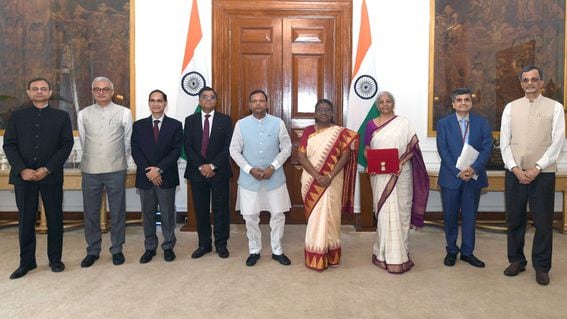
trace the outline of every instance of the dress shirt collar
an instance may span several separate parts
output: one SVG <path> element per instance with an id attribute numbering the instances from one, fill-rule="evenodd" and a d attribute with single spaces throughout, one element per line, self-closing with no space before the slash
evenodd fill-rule
<path id="1" fill-rule="evenodd" d="M 210 111 L 212 112 L 206 113 L 204 111 L 200 111 L 202 112 L 202 118 L 204 119 L 206 114 L 209 114 L 211 119 L 214 115 L 215 110 Z"/>
<path id="2" fill-rule="evenodd" d="M 460 122 L 460 120 L 465 119 L 467 121 L 469 121 L 470 114 L 466 114 L 468 115 L 464 117 L 460 117 L 457 112 L 456 114 L 455 112 L 458 121 Z"/>

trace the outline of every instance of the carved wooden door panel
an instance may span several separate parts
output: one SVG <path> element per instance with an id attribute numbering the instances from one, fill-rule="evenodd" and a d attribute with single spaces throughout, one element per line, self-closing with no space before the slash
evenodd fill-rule
<path id="1" fill-rule="evenodd" d="M 348 0 L 336 1 L 293 1 L 289 2 L 267 1 L 213 0 L 213 85 L 219 95 L 219 109 L 231 116 L 234 122 L 248 114 L 248 96 L 254 89 L 262 89 L 268 94 L 269 113 L 283 119 L 293 142 L 293 154 L 284 167 L 293 208 L 287 218 L 287 223 L 305 223 L 300 181 L 301 169 L 295 157 L 296 151 L 303 129 L 313 123 L 314 105 L 319 98 L 326 98 L 334 102 L 336 107 L 335 122 L 343 125 L 343 101 L 347 100 L 350 79 L 352 2 Z M 234 164 L 235 177 L 231 184 L 231 222 L 236 223 L 243 222 L 240 214 L 234 211 L 237 185 L 238 167 Z"/>

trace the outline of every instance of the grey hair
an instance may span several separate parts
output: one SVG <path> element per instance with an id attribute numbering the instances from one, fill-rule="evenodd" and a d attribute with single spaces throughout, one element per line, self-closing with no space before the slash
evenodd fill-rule
<path id="1" fill-rule="evenodd" d="M 378 102 L 379 98 L 383 95 L 387 95 L 392 101 L 392 102 L 395 107 L 395 99 L 392 93 L 388 91 L 380 91 L 377 95 L 376 102 Z"/>
<path id="2" fill-rule="evenodd" d="M 112 81 L 106 77 L 100 76 L 98 77 L 97 77 L 92 81 L 91 88 L 94 88 L 95 84 L 95 82 L 108 82 L 110 86 L 111 89 L 114 90 L 114 86 Z"/>

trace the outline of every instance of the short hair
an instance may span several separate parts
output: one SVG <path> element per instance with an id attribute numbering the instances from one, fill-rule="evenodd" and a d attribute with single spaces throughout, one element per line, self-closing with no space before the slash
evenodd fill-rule
<path id="1" fill-rule="evenodd" d="M 468 94 L 472 96 L 472 90 L 469 88 L 457 88 L 455 89 L 454 89 L 451 95 L 451 98 L 452 102 L 455 102 L 456 98 L 456 96 L 461 95 Z"/>
<path id="2" fill-rule="evenodd" d="M 217 97 L 217 93 L 216 92 L 213 88 L 206 86 L 201 89 L 200 89 L 198 94 L 199 98 L 201 98 L 203 93 L 208 91 L 212 91 L 213 92 L 215 97 Z"/>
<path id="3" fill-rule="evenodd" d="M 95 78 L 94 78 L 91 85 L 91 88 L 95 88 L 94 87 L 95 82 L 108 82 L 110 86 L 111 89 L 114 90 L 114 86 L 112 81 L 106 77 L 100 76 Z"/>
<path id="4" fill-rule="evenodd" d="M 27 87 L 29 91 L 31 88 L 31 84 L 38 81 L 45 81 L 47 83 L 49 91 L 50 89 L 51 91 L 51 86 L 50 82 L 46 79 L 42 77 L 38 77 L 34 78 L 29 81 Z"/>
<path id="5" fill-rule="evenodd" d="M 315 106 L 315 111 L 317 111 L 318 107 L 323 104 L 326 104 L 330 106 L 332 111 L 334 110 L 334 106 L 332 102 L 330 100 L 326 99 L 323 98 L 318 100 Z"/>
<path id="6" fill-rule="evenodd" d="M 377 95 L 376 102 L 378 102 L 379 98 L 383 95 L 387 95 L 392 101 L 392 102 L 395 107 L 395 99 L 392 93 L 388 91 L 380 91 Z"/>
<path id="7" fill-rule="evenodd" d="M 162 91 L 158 89 L 154 89 L 156 90 L 151 91 L 148 96 L 148 100 L 150 99 L 152 94 L 156 93 L 160 93 L 162 95 L 163 99 L 163 100 L 167 102 L 167 95 Z"/>
<path id="8" fill-rule="evenodd" d="M 543 71 L 538 67 L 534 65 L 530 64 L 531 65 L 524 66 L 520 72 L 519 75 L 519 79 L 521 82 L 523 73 L 529 72 L 529 71 L 533 70 L 537 70 L 539 74 L 540 80 L 543 80 Z"/>
<path id="9" fill-rule="evenodd" d="M 268 99 L 267 94 L 262 90 L 261 89 L 257 89 L 257 90 L 252 91 L 249 96 L 249 102 L 251 102 L 251 97 L 256 94 L 261 93 L 265 98 L 267 103 Z"/>

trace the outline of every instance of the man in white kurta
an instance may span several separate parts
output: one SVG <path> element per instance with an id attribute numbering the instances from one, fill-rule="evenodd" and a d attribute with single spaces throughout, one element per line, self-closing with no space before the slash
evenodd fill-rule
<path id="1" fill-rule="evenodd" d="M 114 91 L 113 83 L 107 77 L 98 77 L 93 80 L 92 85 L 93 96 L 96 103 L 81 110 L 78 115 L 78 124 L 79 136 L 83 154 L 81 159 L 82 185 L 84 210 L 85 238 L 87 245 L 87 256 L 81 261 L 81 267 L 85 268 L 93 265 L 99 258 L 102 240 L 100 222 L 101 201 L 104 189 L 107 193 L 111 220 L 111 245 L 110 250 L 114 266 L 124 264 L 125 258 L 122 252 L 122 247 L 125 241 L 125 213 L 126 207 L 125 184 L 127 165 L 127 159 L 130 153 L 130 144 L 132 128 L 132 115 L 130 109 L 112 102 Z"/>
<path id="2" fill-rule="evenodd" d="M 291 263 L 288 257 L 283 254 L 282 241 L 284 233 L 285 217 L 284 213 L 291 209 L 291 202 L 287 188 L 283 165 L 286 160 L 291 154 L 291 141 L 284 123 L 281 119 L 267 114 L 267 95 L 262 90 L 251 92 L 249 99 L 249 107 L 252 114 L 238 121 L 235 126 L 230 146 L 230 155 L 240 168 L 236 209 L 240 211 L 246 223 L 247 234 L 250 254 L 245 263 L 249 266 L 255 265 L 259 258 L 262 246 L 261 241 L 261 232 L 259 226 L 259 215 L 261 211 L 269 211 L 271 215 L 270 221 L 271 235 L 272 258 L 284 266 Z"/>

